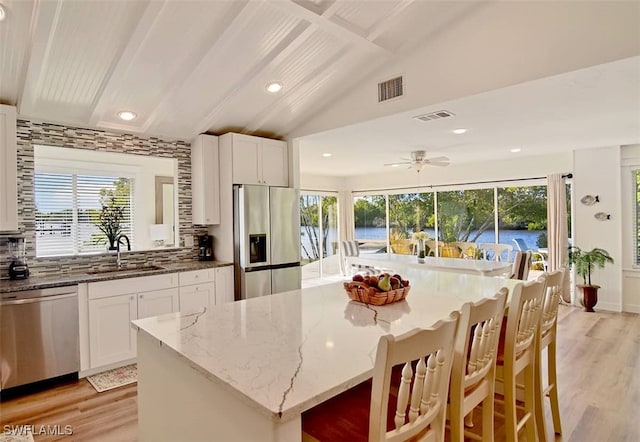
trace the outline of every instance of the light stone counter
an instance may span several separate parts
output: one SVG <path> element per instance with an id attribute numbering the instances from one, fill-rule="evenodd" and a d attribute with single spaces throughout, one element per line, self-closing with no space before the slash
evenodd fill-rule
<path id="1" fill-rule="evenodd" d="M 406 268 L 401 274 L 410 280 L 412 288 L 405 301 L 381 307 L 370 306 L 350 301 L 341 284 L 337 283 L 215 306 L 208 311 L 189 315 L 173 314 L 133 321 L 138 328 L 139 404 L 140 440 L 300 440 L 300 413 L 371 376 L 378 339 L 385 334 L 399 335 L 416 327 L 427 327 L 458 309 L 465 302 L 491 296 L 503 286 L 512 289 L 518 281 L 420 269 Z"/>

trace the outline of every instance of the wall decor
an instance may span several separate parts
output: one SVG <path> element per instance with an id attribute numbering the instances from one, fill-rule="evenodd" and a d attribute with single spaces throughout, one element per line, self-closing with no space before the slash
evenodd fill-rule
<path id="1" fill-rule="evenodd" d="M 587 206 L 591 206 L 599 202 L 600 202 L 599 197 L 597 194 L 596 196 L 590 195 L 585 195 L 580 200 L 582 204 Z"/>
<path id="2" fill-rule="evenodd" d="M 604 212 L 599 212 L 594 215 L 594 216 L 597 220 L 602 221 L 610 220 L 611 219 L 611 215 Z"/>

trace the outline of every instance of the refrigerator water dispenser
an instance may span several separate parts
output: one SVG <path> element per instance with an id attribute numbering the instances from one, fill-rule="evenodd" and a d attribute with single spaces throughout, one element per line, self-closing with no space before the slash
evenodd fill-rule
<path id="1" fill-rule="evenodd" d="M 250 234 L 249 237 L 249 259 L 250 264 L 259 263 L 268 263 L 267 250 L 267 238 L 266 234 Z"/>

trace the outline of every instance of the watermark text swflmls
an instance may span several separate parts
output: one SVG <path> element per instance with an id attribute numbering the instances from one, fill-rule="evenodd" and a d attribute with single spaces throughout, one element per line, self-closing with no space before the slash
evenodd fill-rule
<path id="1" fill-rule="evenodd" d="M 25 436 L 30 433 L 34 436 L 42 435 L 53 436 L 66 436 L 73 435 L 73 427 L 70 425 L 4 425 L 3 429 L 4 435 Z"/>

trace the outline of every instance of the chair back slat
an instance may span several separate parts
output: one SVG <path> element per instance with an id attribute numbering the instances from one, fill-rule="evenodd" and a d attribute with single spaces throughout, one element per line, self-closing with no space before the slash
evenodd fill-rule
<path id="1" fill-rule="evenodd" d="M 539 336 L 539 325 L 543 306 L 546 283 L 546 275 L 543 275 L 535 281 L 531 281 L 525 284 L 518 284 L 514 289 L 509 308 L 509 312 L 507 323 L 505 346 L 505 358 L 510 358 L 513 362 L 525 354 L 530 354 L 535 348 L 535 341 Z"/>
<path id="2" fill-rule="evenodd" d="M 459 314 L 455 311 L 449 319 L 436 323 L 433 327 L 423 330 L 414 330 L 396 338 L 391 335 L 380 337 L 374 369 L 370 412 L 369 441 L 395 441 L 406 440 L 424 432 L 424 436 L 435 437 L 435 440 L 443 440 L 446 409 L 446 400 L 453 356 L 453 347 Z M 402 374 L 398 390 L 397 403 L 393 420 L 395 428 L 387 432 L 387 409 L 389 402 L 391 371 L 394 366 L 402 366 Z"/>
<path id="3" fill-rule="evenodd" d="M 559 304 L 562 296 L 563 283 L 565 276 L 566 268 L 562 267 L 562 268 L 548 274 L 547 278 L 547 282 L 541 326 L 541 335 L 543 336 L 556 325 Z"/>

